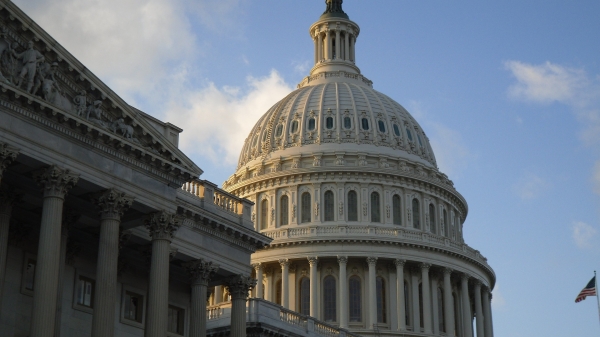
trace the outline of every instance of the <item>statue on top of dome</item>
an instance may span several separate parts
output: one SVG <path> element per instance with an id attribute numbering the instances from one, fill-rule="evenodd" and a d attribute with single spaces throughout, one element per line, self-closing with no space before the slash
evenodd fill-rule
<path id="1" fill-rule="evenodd" d="M 342 6 L 343 0 L 325 0 L 326 4 L 326 11 L 322 14 L 329 13 L 344 13 L 343 9 L 342 11 Z"/>

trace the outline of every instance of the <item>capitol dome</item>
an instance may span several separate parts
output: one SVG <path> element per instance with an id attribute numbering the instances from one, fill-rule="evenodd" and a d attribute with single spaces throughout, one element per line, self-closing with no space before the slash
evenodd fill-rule
<path id="1" fill-rule="evenodd" d="M 252 216 L 256 230 L 274 239 L 271 244 L 251 256 L 258 283 L 253 295 L 274 302 L 286 309 L 299 312 L 361 335 L 491 337 L 493 333 L 491 310 L 491 292 L 497 279 L 494 272 L 480 252 L 464 243 L 463 226 L 468 211 L 467 202 L 444 173 L 439 171 L 431 145 L 424 131 L 406 109 L 389 97 L 373 89 L 373 83 L 361 74 L 355 59 L 355 46 L 360 29 L 342 9 L 342 0 L 327 0 L 327 11 L 308 29 L 314 44 L 314 65 L 309 75 L 298 84 L 298 88 L 270 108 L 257 122 L 246 139 L 240 155 L 237 171 L 222 185 L 229 193 L 254 201 Z M 212 301 L 217 304 L 225 295 L 214 295 Z"/>

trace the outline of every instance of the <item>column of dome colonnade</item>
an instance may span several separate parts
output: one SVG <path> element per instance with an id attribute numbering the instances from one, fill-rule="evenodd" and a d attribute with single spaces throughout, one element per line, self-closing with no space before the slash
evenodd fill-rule
<path id="1" fill-rule="evenodd" d="M 330 261 L 335 261 L 338 269 L 327 273 L 337 273 L 337 301 L 336 305 L 337 320 L 333 323 L 344 329 L 357 329 L 357 324 L 368 330 L 376 329 L 404 334 L 421 333 L 427 336 L 448 336 L 449 331 L 454 332 L 459 337 L 478 336 L 489 337 L 493 336 L 492 312 L 490 299 L 491 291 L 485 280 L 476 278 L 469 273 L 444 266 L 433 261 L 424 262 L 407 259 L 395 259 L 375 257 L 317 255 L 304 259 L 281 259 L 253 264 L 258 278 L 263 277 L 258 271 L 275 266 L 282 266 L 280 289 L 270 289 L 274 293 L 281 291 L 281 300 L 283 305 L 286 294 L 292 298 L 284 308 L 301 311 L 300 298 L 303 294 L 299 284 L 296 291 L 285 291 L 284 287 L 289 288 L 289 283 L 298 283 L 304 277 L 308 277 L 310 281 L 310 316 L 325 321 L 324 303 L 325 289 L 320 288 L 326 274 L 321 265 L 331 265 Z M 348 313 L 351 308 L 348 302 L 351 295 L 348 288 L 348 283 L 351 275 L 358 275 L 365 283 L 360 286 L 365 297 L 362 302 L 364 306 L 361 322 L 350 322 Z M 387 303 L 387 317 L 377 317 L 382 313 L 377 284 L 379 277 L 388 282 L 385 287 L 383 303 Z M 307 264 L 310 269 L 307 276 L 296 276 L 284 271 L 285 265 L 300 265 Z M 362 273 L 348 272 L 348 267 L 362 264 L 366 267 Z M 270 291 L 266 288 L 265 295 Z M 458 319 L 459 325 L 454 324 Z"/>
<path id="2" fill-rule="evenodd" d="M 331 60 L 343 61 L 355 63 L 354 57 L 355 53 L 355 43 L 358 33 L 357 27 L 350 22 L 345 22 L 342 24 L 339 22 L 332 23 L 328 22 L 323 22 L 313 28 L 313 40 L 315 47 L 315 64 Z"/>

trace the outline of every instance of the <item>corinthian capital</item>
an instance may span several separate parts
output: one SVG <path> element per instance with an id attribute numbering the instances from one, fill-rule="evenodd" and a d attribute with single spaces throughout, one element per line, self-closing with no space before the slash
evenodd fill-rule
<path id="1" fill-rule="evenodd" d="M 346 256 L 338 256 L 337 259 L 338 259 L 338 263 L 341 265 L 342 264 L 346 265 L 348 261 L 348 257 Z"/>
<path id="2" fill-rule="evenodd" d="M 192 283 L 207 286 L 209 282 L 212 278 L 219 268 L 219 264 L 215 264 L 210 261 L 206 261 L 202 259 L 192 261 L 182 264 L 186 270 L 191 276 Z"/>
<path id="3" fill-rule="evenodd" d="M 151 214 L 150 217 L 146 221 L 146 227 L 148 230 L 150 235 L 153 240 L 167 240 L 171 241 L 176 231 L 180 226 L 179 222 L 174 214 L 168 213 L 165 211 L 161 211 Z"/>
<path id="4" fill-rule="evenodd" d="M 233 299 L 243 299 L 245 300 L 248 296 L 248 292 L 257 284 L 257 280 L 245 275 L 237 275 L 230 278 L 225 281 L 225 285 Z"/>
<path id="5" fill-rule="evenodd" d="M 6 167 L 12 163 L 16 158 L 19 152 L 19 150 L 13 148 L 8 146 L 7 144 L 3 143 L 0 142 L 0 180 Z"/>
<path id="6" fill-rule="evenodd" d="M 44 193 L 44 197 L 55 197 L 64 198 L 69 190 L 79 181 L 79 174 L 73 174 L 70 170 L 61 168 L 55 165 L 53 165 L 48 168 L 39 171 L 34 174 L 34 179 L 43 187 Z"/>
<path id="7" fill-rule="evenodd" d="M 395 266 L 398 267 L 403 268 L 406 263 L 406 260 L 404 259 L 395 259 L 394 262 Z"/>
<path id="8" fill-rule="evenodd" d="M 309 257 L 307 258 L 309 262 L 310 267 L 311 266 L 315 265 L 315 267 L 318 263 L 318 257 L 314 256 L 316 257 Z"/>
<path id="9" fill-rule="evenodd" d="M 115 219 L 119 220 L 125 211 L 127 211 L 131 206 L 133 202 L 134 198 L 125 194 L 115 189 L 109 189 L 93 197 L 93 201 L 100 210 L 101 219 Z"/>
<path id="10" fill-rule="evenodd" d="M 278 261 L 282 267 L 287 266 L 289 267 L 290 263 L 289 259 L 279 259 L 279 261 Z"/>
<path id="11" fill-rule="evenodd" d="M 367 257 L 366 260 L 368 265 L 371 266 L 375 266 L 377 262 L 378 257 Z"/>

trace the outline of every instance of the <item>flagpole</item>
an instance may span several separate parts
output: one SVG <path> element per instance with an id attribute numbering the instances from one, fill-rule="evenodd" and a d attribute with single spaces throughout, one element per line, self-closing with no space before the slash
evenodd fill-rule
<path id="1" fill-rule="evenodd" d="M 598 284 L 596 276 L 596 271 L 594 271 L 594 276 L 596 291 L 596 295 L 598 304 L 599 322 L 600 324 L 600 293 L 598 288 Z"/>

